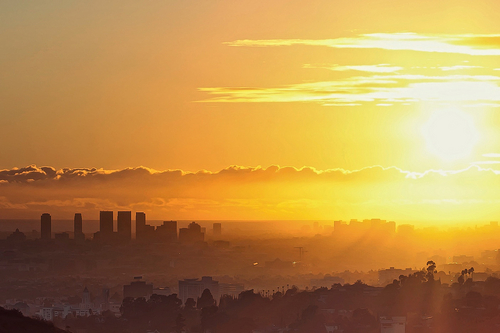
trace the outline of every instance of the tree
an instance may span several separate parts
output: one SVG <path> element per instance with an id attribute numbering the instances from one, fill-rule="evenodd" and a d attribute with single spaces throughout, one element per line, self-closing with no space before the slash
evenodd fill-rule
<path id="1" fill-rule="evenodd" d="M 208 288 L 204 290 L 200 298 L 199 297 L 197 303 L 197 307 L 198 309 L 202 309 L 205 307 L 213 306 L 215 305 L 215 301 L 209 289 Z"/>
<path id="2" fill-rule="evenodd" d="M 192 298 L 187 298 L 185 303 L 184 308 L 187 310 L 192 310 L 196 307 L 196 303 L 194 299 Z"/>
<path id="3" fill-rule="evenodd" d="M 214 305 L 209 305 L 211 306 L 206 306 L 202 308 L 200 316 L 201 318 L 201 322 L 202 332 L 206 332 L 209 329 L 214 329 L 216 326 L 216 316 L 218 309 L 218 307 Z"/>
<path id="4" fill-rule="evenodd" d="M 436 265 L 434 261 L 431 260 L 427 262 L 427 272 L 426 277 L 428 281 L 434 281 L 434 273 L 437 273 L 436 269 Z"/>
<path id="5" fill-rule="evenodd" d="M 468 274 L 472 275 L 471 276 L 472 281 L 473 279 L 474 268 L 472 267 L 468 270 Z"/>

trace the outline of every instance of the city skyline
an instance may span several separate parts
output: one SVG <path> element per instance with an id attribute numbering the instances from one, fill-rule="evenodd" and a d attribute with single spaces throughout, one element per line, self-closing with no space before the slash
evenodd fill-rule
<path id="1" fill-rule="evenodd" d="M 500 320 L 500 0 L 154 0 L 0 1 L 0 333 L 35 333 L 499 333 Z"/>

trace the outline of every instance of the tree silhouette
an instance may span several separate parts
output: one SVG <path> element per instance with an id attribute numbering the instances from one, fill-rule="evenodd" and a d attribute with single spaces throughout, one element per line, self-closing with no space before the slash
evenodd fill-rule
<path id="1" fill-rule="evenodd" d="M 472 267 L 468 270 L 468 274 L 472 275 L 471 276 L 472 281 L 473 279 L 474 268 Z"/>
<path id="2" fill-rule="evenodd" d="M 215 301 L 209 289 L 205 289 L 202 294 L 200 298 L 199 297 L 197 303 L 197 307 L 198 309 L 202 309 L 205 307 L 213 306 L 215 305 Z"/>
<path id="3" fill-rule="evenodd" d="M 428 261 L 426 265 L 427 265 L 427 272 L 426 277 L 428 281 L 434 281 L 434 274 L 437 273 L 436 269 L 436 265 L 434 261 L 430 260 L 431 261 Z"/>
<path id="4" fill-rule="evenodd" d="M 196 305 L 196 303 L 193 298 L 187 298 L 185 303 L 184 308 L 187 310 L 191 310 L 195 309 Z"/>

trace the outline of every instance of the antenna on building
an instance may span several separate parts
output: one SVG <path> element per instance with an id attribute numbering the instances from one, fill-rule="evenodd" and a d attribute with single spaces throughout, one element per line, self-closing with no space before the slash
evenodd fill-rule
<path id="1" fill-rule="evenodd" d="M 295 249 L 299 249 L 299 261 L 302 261 L 302 255 L 306 252 L 308 251 L 305 251 L 304 247 L 294 247 Z"/>

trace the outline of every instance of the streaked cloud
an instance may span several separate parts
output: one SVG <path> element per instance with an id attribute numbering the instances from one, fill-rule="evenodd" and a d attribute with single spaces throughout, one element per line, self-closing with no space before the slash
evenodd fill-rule
<path id="1" fill-rule="evenodd" d="M 355 65 L 351 66 L 329 65 L 318 65 L 306 64 L 302 67 L 306 68 L 321 69 L 327 69 L 335 71 L 351 71 L 349 70 L 366 72 L 381 73 L 389 73 L 398 71 L 403 69 L 403 67 L 395 66 L 391 66 L 387 64 L 369 65 Z"/>
<path id="2" fill-rule="evenodd" d="M 484 67 L 480 66 L 462 65 L 457 65 L 453 66 L 448 66 L 438 67 L 443 71 L 448 71 L 463 70 L 474 69 L 482 68 Z"/>
<path id="3" fill-rule="evenodd" d="M 457 75 L 435 76 L 408 74 L 401 74 L 397 75 L 385 75 L 357 76 L 338 79 L 334 81 L 309 82 L 276 87 L 228 87 L 200 88 L 200 91 L 207 93 L 213 97 L 203 100 L 203 102 L 258 102 L 317 102 L 325 105 L 338 104 L 350 105 L 363 102 L 392 103 L 437 102 L 457 102 L 474 104 L 485 103 L 495 105 L 500 103 L 500 87 L 498 83 L 500 77 L 492 75 Z"/>
<path id="4" fill-rule="evenodd" d="M 466 34 L 462 35 L 436 34 L 396 33 L 374 33 L 372 34 L 363 34 L 352 37 L 344 37 L 332 39 L 281 39 L 251 40 L 247 39 L 234 41 L 224 43 L 230 46 L 263 47 L 290 46 L 296 45 L 321 46 L 336 48 L 371 49 L 402 50 L 428 52 L 452 53 L 483 56 L 495 56 L 500 55 L 500 35 L 494 34 Z"/>

